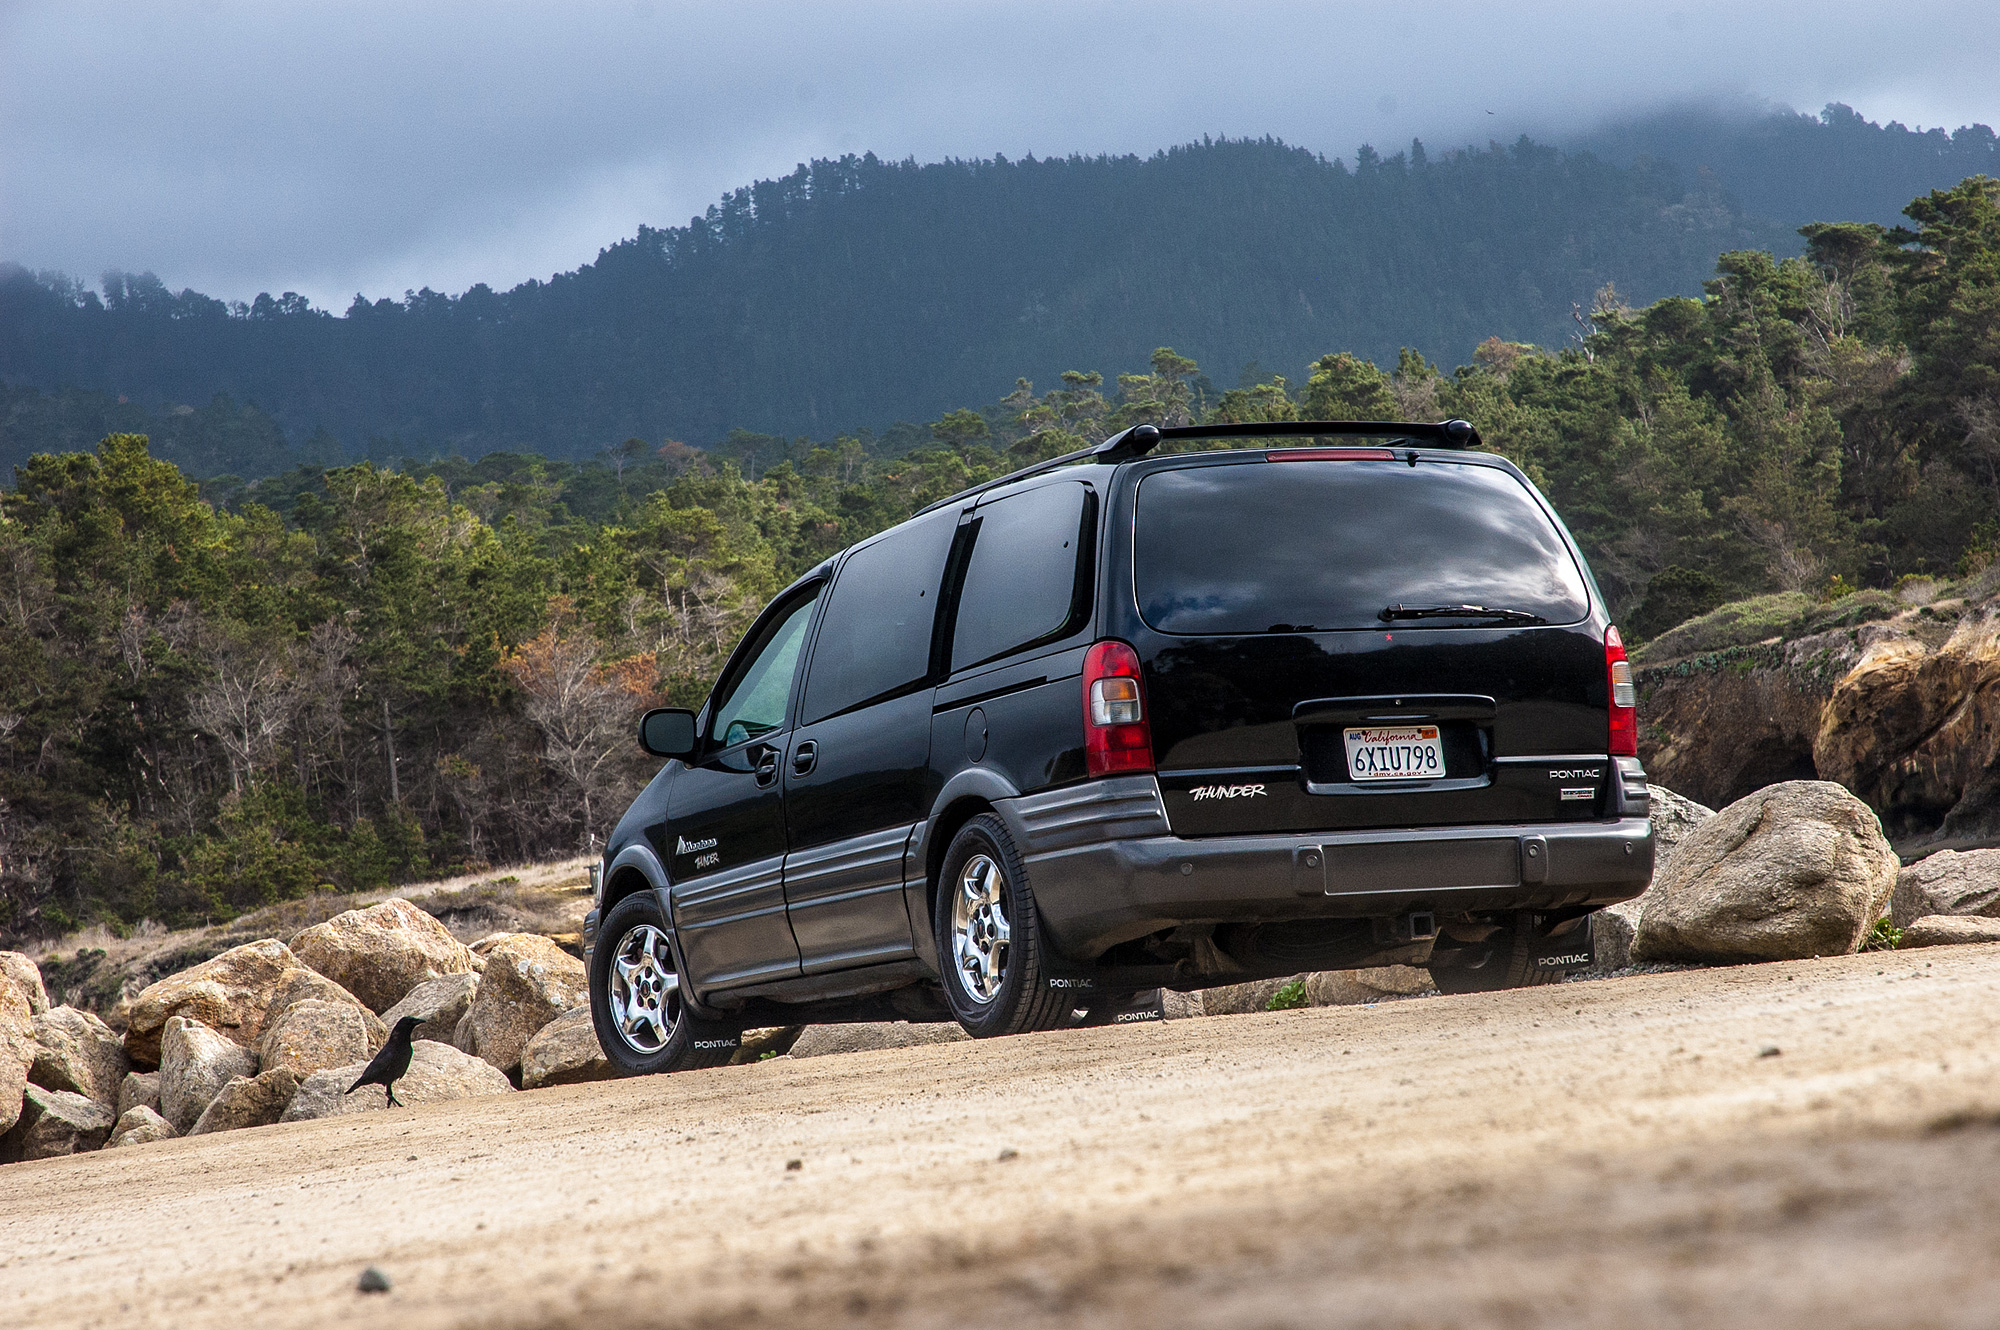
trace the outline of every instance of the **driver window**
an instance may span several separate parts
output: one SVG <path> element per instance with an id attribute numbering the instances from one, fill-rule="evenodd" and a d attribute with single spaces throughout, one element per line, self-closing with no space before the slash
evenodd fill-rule
<path id="1" fill-rule="evenodd" d="M 763 641 L 716 708 L 710 734 L 721 747 L 732 746 L 774 731 L 783 724 L 791 687 L 798 666 L 800 650 L 817 592 L 801 600 L 763 634 Z"/>

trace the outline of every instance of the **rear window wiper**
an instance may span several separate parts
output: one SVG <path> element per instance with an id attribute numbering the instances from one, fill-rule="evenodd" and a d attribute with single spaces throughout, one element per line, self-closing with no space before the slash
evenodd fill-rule
<path id="1" fill-rule="evenodd" d="M 1385 607 L 1377 616 L 1384 621 L 1392 621 L 1437 618 L 1482 618 L 1533 624 L 1544 624 L 1548 621 L 1542 616 L 1520 610 L 1468 604 L 1423 606 L 1407 606 L 1399 603 Z"/>

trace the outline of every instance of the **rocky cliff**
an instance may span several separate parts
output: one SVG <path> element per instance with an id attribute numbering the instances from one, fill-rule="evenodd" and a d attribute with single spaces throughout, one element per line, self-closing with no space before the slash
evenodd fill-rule
<path id="1" fill-rule="evenodd" d="M 1662 635 L 1636 656 L 1643 758 L 1653 779 L 1718 808 L 1774 781 L 1817 778 L 1843 784 L 1874 808 L 1901 849 L 1909 850 L 2000 841 L 2000 568 L 1957 587 L 1913 583 L 1897 595 L 1865 591 L 1822 606 L 1801 595 L 1773 596 L 1724 608 Z"/>

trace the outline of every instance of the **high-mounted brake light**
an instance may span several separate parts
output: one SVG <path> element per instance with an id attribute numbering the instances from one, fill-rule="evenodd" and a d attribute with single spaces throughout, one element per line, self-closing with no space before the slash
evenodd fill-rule
<path id="1" fill-rule="evenodd" d="M 1273 450 L 1266 453 L 1266 461 L 1347 460 L 1396 460 L 1397 455 L 1390 449 L 1323 448 L 1316 449 L 1301 449 Z"/>
<path id="2" fill-rule="evenodd" d="M 1607 628 L 1604 639 L 1605 657 L 1609 690 L 1609 754 L 1613 756 L 1637 756 L 1639 751 L 1636 712 L 1636 691 L 1630 666 L 1618 629 L 1614 626 Z"/>
<path id="3" fill-rule="evenodd" d="M 1144 690 L 1136 651 L 1122 641 L 1106 640 L 1094 644 L 1087 653 L 1083 671 L 1083 699 L 1086 767 L 1091 776 L 1153 771 L 1154 763 L 1149 725 L 1145 713 Z"/>

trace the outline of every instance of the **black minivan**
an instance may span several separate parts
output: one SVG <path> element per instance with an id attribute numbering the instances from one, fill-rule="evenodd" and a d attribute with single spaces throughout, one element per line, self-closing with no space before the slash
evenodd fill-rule
<path id="1" fill-rule="evenodd" d="M 585 931 L 595 1031 L 609 1059 L 631 1073 L 724 1063 L 746 1028 L 844 1020 L 955 1020 L 976 1037 L 1046 1029 L 1136 1010 L 1135 996 L 1330 969 L 1423 964 L 1446 993 L 1549 982 L 1590 961 L 1588 914 L 1644 890 L 1654 861 L 1629 666 L 1585 561 L 1545 498 L 1464 421 L 1436 424 L 1323 422 L 1170 428 L 1143 426 L 940 502 L 815 568 L 769 604 L 734 651 L 703 709 L 649 712 L 640 741 L 667 762 L 611 835 Z"/>

